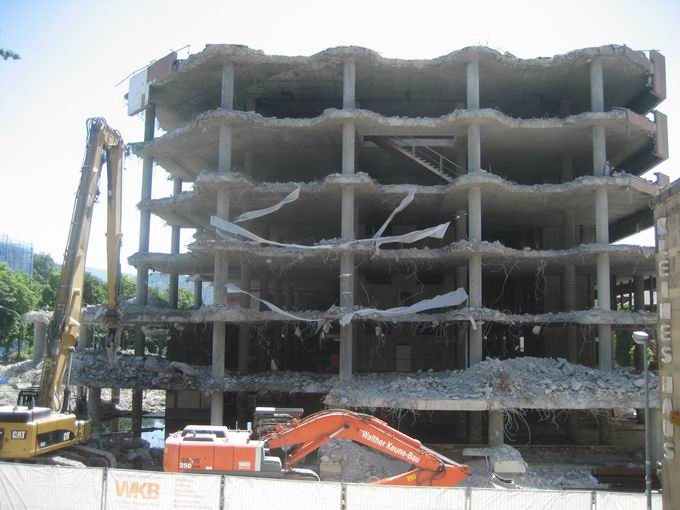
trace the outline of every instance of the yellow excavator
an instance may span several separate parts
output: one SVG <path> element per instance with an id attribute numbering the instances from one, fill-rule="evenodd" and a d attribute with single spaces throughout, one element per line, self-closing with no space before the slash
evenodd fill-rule
<path id="1" fill-rule="evenodd" d="M 19 393 L 17 405 L 0 406 L 0 460 L 23 460 L 38 459 L 45 454 L 58 451 L 60 455 L 68 449 L 78 449 L 89 458 L 98 458 L 97 464 L 111 464 L 113 458 L 109 453 L 82 445 L 91 439 L 91 423 L 85 405 L 76 405 L 77 414 L 69 410 L 72 354 L 80 336 L 86 258 L 94 205 L 98 197 L 99 182 L 105 163 L 107 172 L 107 345 L 116 341 L 120 335 L 121 327 L 117 313 L 120 279 L 120 271 L 122 175 L 124 152 L 124 143 L 119 133 L 109 127 L 103 118 L 92 118 L 87 120 L 87 138 L 85 156 L 73 211 L 67 244 L 52 318 L 49 325 L 39 387 Z M 65 374 L 67 379 L 61 394 Z"/>

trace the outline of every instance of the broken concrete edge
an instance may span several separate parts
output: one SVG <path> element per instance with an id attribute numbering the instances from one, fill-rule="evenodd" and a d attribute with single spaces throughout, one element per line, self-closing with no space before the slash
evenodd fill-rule
<path id="1" fill-rule="evenodd" d="M 473 122 L 483 127 L 487 125 L 512 129 L 540 129 L 551 128 L 556 129 L 574 126 L 585 127 L 596 125 L 607 127 L 622 122 L 630 129 L 642 129 L 650 135 L 655 135 L 656 129 L 654 122 L 644 116 L 627 109 L 621 108 L 607 112 L 586 112 L 562 118 L 545 118 L 523 119 L 511 117 L 497 110 L 488 108 L 475 110 L 456 110 L 444 116 L 433 118 L 388 117 L 371 111 L 358 109 L 346 110 L 331 108 L 325 110 L 321 115 L 313 118 L 278 118 L 266 117 L 254 112 L 219 109 L 204 112 L 182 126 L 148 142 L 142 142 L 127 144 L 136 156 L 163 156 L 163 147 L 173 148 L 173 141 L 195 132 L 205 133 L 208 128 L 217 128 L 222 125 L 240 125 L 285 130 L 316 127 L 327 124 L 340 126 L 343 122 L 352 121 L 356 123 L 358 129 L 383 128 L 395 128 L 426 129 L 462 127 Z"/>
<path id="2" fill-rule="evenodd" d="M 53 312 L 44 310 L 36 310 L 34 311 L 30 311 L 24 314 L 23 318 L 26 323 L 34 324 L 36 323 L 49 324 L 52 317 Z"/>
<path id="3" fill-rule="evenodd" d="M 626 59 L 633 65 L 650 74 L 653 70 L 653 65 L 643 52 L 633 50 L 624 45 L 607 45 L 579 49 L 549 57 L 519 58 L 506 51 L 502 53 L 495 49 L 484 46 L 469 46 L 451 52 L 447 54 L 429 59 L 407 59 L 387 58 L 372 49 L 356 46 L 340 46 L 326 49 L 309 56 L 301 56 L 269 55 L 261 51 L 243 45 L 225 44 L 208 44 L 204 49 L 182 60 L 177 61 L 174 72 L 153 84 L 153 88 L 165 86 L 173 82 L 179 75 L 191 72 L 195 68 L 228 62 L 251 65 L 264 63 L 292 65 L 329 64 L 340 64 L 347 60 L 369 63 L 374 66 L 423 68 L 429 66 L 434 67 L 449 63 L 457 63 L 464 64 L 473 58 L 488 63 L 495 63 L 520 69 L 556 67 L 578 61 L 586 63 L 596 57 L 618 57 Z"/>
<path id="4" fill-rule="evenodd" d="M 639 408 L 644 406 L 644 389 L 640 384 L 640 374 L 621 369 L 611 372 L 569 363 L 565 359 L 517 358 L 504 360 L 488 359 L 466 370 L 446 370 L 439 372 L 355 374 L 351 381 L 340 381 L 336 375 L 301 372 L 269 372 L 242 374 L 228 371 L 222 379 L 212 376 L 211 367 L 172 362 L 160 356 L 135 356 L 131 353 L 118 353 L 114 364 L 110 364 L 105 354 L 91 349 L 78 348 L 74 354 L 72 382 L 85 386 L 210 392 L 217 390 L 230 392 L 247 391 L 258 392 L 267 391 L 326 395 L 323 401 L 327 406 L 386 409 L 470 411 L 536 409 L 584 409 Z M 652 408 L 659 406 L 658 377 L 652 373 L 650 382 Z M 574 373 L 578 373 L 579 383 L 566 383 Z M 538 364 L 538 369 L 528 372 L 522 368 Z M 535 380 L 531 388 L 525 388 L 527 378 Z"/>
<path id="5" fill-rule="evenodd" d="M 578 267 L 591 265 L 599 253 L 610 253 L 610 263 L 615 267 L 617 263 L 631 263 L 635 265 L 635 274 L 646 275 L 654 273 L 655 248 L 630 245 L 613 245 L 587 244 L 564 250 L 521 250 L 504 247 L 500 242 L 481 242 L 457 241 L 443 248 L 419 249 L 381 249 L 377 258 L 374 247 L 357 245 L 350 248 L 339 248 L 332 250 L 309 250 L 290 248 L 267 247 L 251 242 L 202 240 L 190 244 L 191 252 L 179 254 L 155 253 L 135 253 L 128 258 L 128 263 L 133 267 L 146 268 L 168 274 L 173 273 L 190 276 L 196 274 L 211 275 L 214 268 L 214 255 L 216 251 L 232 256 L 238 256 L 253 267 L 276 269 L 284 264 L 287 269 L 311 260 L 317 260 L 326 268 L 339 267 L 339 254 L 344 253 L 353 253 L 365 267 L 376 267 L 387 264 L 392 267 L 420 262 L 441 264 L 450 263 L 464 263 L 474 254 L 480 254 L 487 264 L 505 266 L 514 262 L 534 266 L 536 270 L 545 270 L 553 266 L 573 265 Z"/>
<path id="6" fill-rule="evenodd" d="M 428 314 L 424 313 L 386 319 L 380 316 L 354 317 L 353 322 L 365 321 L 396 324 L 401 323 L 419 323 L 435 327 L 444 326 L 449 323 L 490 322 L 508 324 L 577 324 L 585 326 L 608 324 L 615 326 L 651 326 L 656 324 L 657 316 L 652 312 L 634 312 L 619 310 L 613 311 L 594 309 L 575 311 L 538 314 L 509 314 L 498 310 L 488 309 L 463 308 L 443 313 Z M 120 320 L 124 325 L 145 324 L 180 324 L 213 322 L 240 323 L 297 322 L 274 312 L 251 310 L 229 305 L 213 305 L 191 310 L 183 310 L 135 305 L 128 302 L 119 307 Z M 325 312 L 317 311 L 294 311 L 296 315 L 304 319 L 321 322 L 337 322 L 348 312 L 358 310 L 362 307 L 355 306 L 351 309 L 333 307 Z M 102 325 L 106 323 L 105 317 L 107 309 L 106 305 L 96 305 L 83 308 L 82 324 Z"/>
<path id="7" fill-rule="evenodd" d="M 289 193 L 295 189 L 300 187 L 301 196 L 338 190 L 348 185 L 354 185 L 358 187 L 356 192 L 359 196 L 377 194 L 384 195 L 405 195 L 411 185 L 399 184 L 386 185 L 380 183 L 364 172 L 347 175 L 332 173 L 319 181 L 282 183 L 270 182 L 257 182 L 238 172 L 220 173 L 206 169 L 198 175 L 194 191 L 188 191 L 172 196 L 146 200 L 139 203 L 138 208 L 156 213 L 165 209 L 206 207 L 206 200 L 214 201 L 217 190 L 243 190 L 260 195 L 272 194 L 276 195 Z M 430 186 L 416 185 L 415 201 L 421 197 L 444 196 L 459 190 L 467 190 L 473 187 L 480 187 L 482 191 L 498 191 L 513 194 L 533 194 L 560 195 L 566 192 L 576 192 L 600 187 L 629 189 L 653 197 L 658 193 L 658 187 L 655 183 L 640 177 L 622 172 L 616 172 L 611 176 L 580 176 L 566 183 L 525 185 L 516 183 L 485 171 L 481 171 L 457 177 L 451 184 Z"/>
<path id="8" fill-rule="evenodd" d="M 498 473 L 526 473 L 527 465 L 519 451 L 509 445 L 502 445 L 498 446 L 485 448 L 463 448 L 463 456 L 485 457 L 489 458 L 492 471 Z"/>

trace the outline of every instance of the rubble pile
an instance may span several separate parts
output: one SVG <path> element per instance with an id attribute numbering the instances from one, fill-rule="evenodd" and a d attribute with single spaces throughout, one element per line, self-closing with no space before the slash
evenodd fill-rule
<path id="1" fill-rule="evenodd" d="M 387 456 L 377 451 L 348 440 L 334 439 L 319 449 L 321 471 L 323 480 L 328 481 L 359 482 L 371 482 L 404 473 L 412 467 L 407 463 Z"/>
<path id="2" fill-rule="evenodd" d="M 161 357 L 148 355 L 144 358 L 135 356 L 128 352 L 118 353 L 112 365 L 104 353 L 91 350 L 79 350 L 74 353 L 72 381 L 76 384 L 97 387 L 129 388 L 175 390 L 196 390 L 207 392 L 212 390 L 235 391 L 279 391 L 289 393 L 327 393 L 337 381 L 337 377 L 328 375 L 294 372 L 268 372 L 243 375 L 228 371 L 223 378 L 213 378 L 210 366 L 189 365 L 181 362 L 171 361 Z"/>
<path id="3" fill-rule="evenodd" d="M 338 384 L 330 391 L 325 404 L 358 407 L 377 407 L 423 409 L 435 409 L 427 401 L 458 401 L 461 409 L 469 408 L 464 401 L 481 409 L 511 409 L 515 408 L 552 409 L 568 408 L 581 409 L 623 407 L 641 407 L 644 400 L 644 381 L 641 375 L 625 368 L 608 372 L 558 359 L 523 357 L 503 360 L 488 359 L 464 371 L 423 372 L 404 374 L 357 374 L 351 382 Z M 652 375 L 650 383 L 653 406 L 658 400 L 658 378 Z"/>

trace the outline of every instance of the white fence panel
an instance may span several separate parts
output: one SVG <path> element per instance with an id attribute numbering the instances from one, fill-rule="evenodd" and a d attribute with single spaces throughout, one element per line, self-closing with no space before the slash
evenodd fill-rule
<path id="1" fill-rule="evenodd" d="M 109 469 L 107 473 L 105 510 L 178 509 L 205 510 L 220 510 L 220 490 L 221 480 L 219 476 L 207 474 L 199 474 L 195 475 L 114 469 Z"/>
<path id="2" fill-rule="evenodd" d="M 539 491 L 535 490 L 505 490 L 483 489 L 472 489 L 470 510 L 485 510 L 489 509 L 500 510 L 541 510 L 545 509 L 558 510 L 591 510 L 592 504 L 592 492 Z"/>
<path id="3" fill-rule="evenodd" d="M 408 487 L 358 484 L 348 484 L 346 490 L 346 510 L 372 510 L 376 509 L 405 510 L 466 510 L 466 493 L 465 489 L 434 487 Z"/>
<path id="4" fill-rule="evenodd" d="M 643 494 L 619 493 L 613 492 L 600 492 L 598 491 L 595 498 L 597 510 L 646 510 L 646 496 Z M 660 494 L 652 494 L 652 510 L 662 510 L 662 498 Z"/>
<path id="5" fill-rule="evenodd" d="M 43 510 L 100 509 L 102 501 L 103 469 L 99 468 L 83 468 L 48 466 L 8 463 L 0 463 L 0 508 Z"/>
<path id="6" fill-rule="evenodd" d="M 341 484 L 337 483 L 295 480 L 285 480 L 224 476 L 224 510 L 341 510 Z"/>

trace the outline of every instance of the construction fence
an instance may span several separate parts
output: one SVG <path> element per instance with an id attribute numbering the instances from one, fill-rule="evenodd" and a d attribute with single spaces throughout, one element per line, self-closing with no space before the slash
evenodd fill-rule
<path id="1" fill-rule="evenodd" d="M 188 510 L 351 510 L 479 510 L 483 509 L 506 510 L 644 510 L 645 495 L 595 491 L 551 491 L 494 489 L 402 487 L 256 478 L 199 474 L 192 475 L 116 469 L 43 466 L 0 462 L 0 509 L 61 510 L 84 509 L 101 510 L 183 509 Z M 653 510 L 662 510 L 660 494 L 653 494 Z"/>

